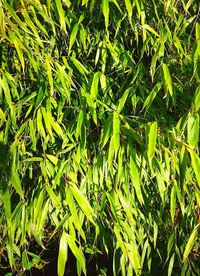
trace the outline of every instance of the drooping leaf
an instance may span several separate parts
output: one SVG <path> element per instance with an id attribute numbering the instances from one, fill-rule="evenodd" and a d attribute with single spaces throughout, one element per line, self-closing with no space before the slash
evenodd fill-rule
<path id="1" fill-rule="evenodd" d="M 79 248 L 76 244 L 74 240 L 70 235 L 66 234 L 66 238 L 69 246 L 74 255 L 79 263 L 81 267 L 84 274 L 85 276 L 86 274 L 86 263 L 84 255 L 81 249 L 82 248 Z"/>
<path id="2" fill-rule="evenodd" d="M 199 131 L 200 125 L 199 120 L 199 116 L 200 115 L 196 114 L 193 115 L 189 113 L 188 115 L 187 132 L 187 137 L 188 143 L 192 148 L 196 148 L 198 146 L 199 138 Z"/>
<path id="3" fill-rule="evenodd" d="M 187 242 L 183 255 L 183 260 L 181 261 L 185 262 L 189 255 L 194 245 L 198 235 L 198 231 L 200 226 L 199 223 L 194 229 L 191 234 Z"/>
<path id="4" fill-rule="evenodd" d="M 117 151 L 120 145 L 120 120 L 119 115 L 115 110 L 113 113 L 113 138 L 114 146 L 114 150 Z"/>
<path id="5" fill-rule="evenodd" d="M 74 197 L 76 200 L 79 206 L 82 210 L 83 212 L 90 221 L 94 224 L 93 215 L 93 210 L 89 203 L 87 199 L 73 182 L 72 184 L 71 182 L 70 187 L 70 188 Z"/>
<path id="6" fill-rule="evenodd" d="M 93 98 L 96 98 L 98 94 L 98 90 L 99 76 L 99 72 L 95 72 L 93 76 L 92 85 L 91 84 L 91 89 L 90 93 Z"/>
<path id="7" fill-rule="evenodd" d="M 67 234 L 63 229 L 62 235 L 60 239 L 58 255 L 58 256 L 57 270 L 58 276 L 63 276 L 65 272 L 65 267 L 68 256 L 68 247 Z"/>
<path id="8" fill-rule="evenodd" d="M 197 181 L 200 187 L 200 168 L 199 170 L 200 166 L 200 159 L 199 157 L 194 151 L 190 150 L 189 151 L 191 158 L 192 166 L 196 176 Z"/>
<path id="9" fill-rule="evenodd" d="M 174 224 L 175 215 L 176 209 L 176 191 L 174 186 L 173 186 L 171 191 L 170 198 L 170 210 L 172 222 L 173 226 Z"/>
<path id="10" fill-rule="evenodd" d="M 143 105 L 143 110 L 145 107 L 146 111 L 147 111 L 151 105 L 154 99 L 161 88 L 161 82 L 158 82 L 153 88 L 148 96 L 145 101 Z"/>
<path id="11" fill-rule="evenodd" d="M 60 24 L 61 25 L 61 29 L 66 32 L 66 25 L 65 18 L 65 14 L 63 9 L 61 0 L 55 0 L 56 6 L 58 11 Z"/>
<path id="12" fill-rule="evenodd" d="M 53 82 L 52 70 L 51 65 L 47 57 L 46 59 L 46 66 L 48 78 L 50 86 L 50 95 L 52 96 L 54 91 Z"/>
<path id="13" fill-rule="evenodd" d="M 110 12 L 109 4 L 109 0 L 103 0 L 102 3 L 102 9 L 104 17 L 105 22 L 105 26 L 107 30 L 108 29 L 109 21 L 109 10 Z"/>
<path id="14" fill-rule="evenodd" d="M 149 127 L 148 142 L 148 148 L 147 152 L 149 160 L 151 160 L 153 158 L 155 151 L 156 147 L 157 133 L 157 122 L 152 122 L 154 123 L 151 123 Z"/>
<path id="15" fill-rule="evenodd" d="M 168 91 L 171 96 L 173 95 L 173 89 L 171 76 L 167 65 L 164 62 L 162 65 L 163 77 L 164 86 L 167 93 Z"/>
<path id="16" fill-rule="evenodd" d="M 142 204 L 144 203 L 144 201 L 142 193 L 141 184 L 141 180 L 138 169 L 136 161 L 136 154 L 133 149 L 132 152 L 130 156 L 130 165 L 131 177 L 133 184 L 133 186 L 136 192 L 136 195 L 141 205 Z"/>
<path id="17" fill-rule="evenodd" d="M 131 18 L 132 14 L 132 7 L 131 0 L 125 0 L 125 3 L 129 18 Z"/>
<path id="18" fill-rule="evenodd" d="M 72 48 L 75 42 L 78 31 L 79 26 L 77 25 L 79 24 L 75 24 L 72 30 L 70 35 L 69 48 L 69 53 Z"/>

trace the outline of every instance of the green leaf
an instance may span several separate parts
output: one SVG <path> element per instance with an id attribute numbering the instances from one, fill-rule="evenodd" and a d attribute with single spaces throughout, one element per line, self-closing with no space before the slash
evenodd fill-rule
<path id="1" fill-rule="evenodd" d="M 196 176 L 197 181 L 199 185 L 200 188 L 200 159 L 198 155 L 193 151 L 189 149 L 188 148 L 191 158 L 192 166 Z"/>
<path id="2" fill-rule="evenodd" d="M 6 121 L 6 116 L 1 108 L 0 109 L 0 119 L 4 121 Z"/>
<path id="3" fill-rule="evenodd" d="M 130 19 L 132 15 L 132 5 L 130 0 L 125 0 L 125 4 L 128 14 L 128 15 Z"/>
<path id="4" fill-rule="evenodd" d="M 11 239 L 9 239 L 7 244 L 6 247 L 8 253 L 6 254 L 8 254 L 9 264 L 11 268 L 13 268 L 15 263 L 15 261 L 13 249 L 13 243 Z"/>
<path id="5" fill-rule="evenodd" d="M 152 81 L 153 83 L 155 72 L 156 72 L 156 68 L 158 57 L 158 49 L 153 56 L 151 62 L 150 70 Z"/>
<path id="6" fill-rule="evenodd" d="M 33 265 L 29 262 L 28 255 L 26 249 L 25 249 L 22 254 L 22 265 L 25 270 L 30 270 L 32 266 Z"/>
<path id="7" fill-rule="evenodd" d="M 108 29 L 109 21 L 109 10 L 110 12 L 109 5 L 109 0 L 103 0 L 102 3 L 102 9 L 105 21 L 105 24 L 106 30 Z"/>
<path id="8" fill-rule="evenodd" d="M 162 86 L 161 82 L 158 82 L 153 88 L 148 96 L 145 101 L 143 105 L 143 108 L 142 111 L 145 107 L 147 112 L 147 110 L 148 110 L 157 94 L 161 88 Z"/>
<path id="9" fill-rule="evenodd" d="M 141 205 L 142 204 L 144 203 L 144 201 L 141 188 L 141 180 L 138 169 L 136 162 L 136 154 L 134 150 L 131 150 L 130 159 L 130 165 L 131 177 L 133 184 L 134 190 L 135 188 L 136 195 Z"/>
<path id="10" fill-rule="evenodd" d="M 194 245 L 198 235 L 198 231 L 200 226 L 199 223 L 194 229 L 190 236 L 185 248 L 183 255 L 183 260 L 181 261 L 185 262 L 189 255 Z"/>
<path id="11" fill-rule="evenodd" d="M 60 24 L 61 25 L 61 29 L 63 29 L 66 33 L 66 27 L 65 16 L 64 11 L 62 7 L 62 3 L 61 0 L 55 0 L 56 6 L 58 11 Z"/>
<path id="12" fill-rule="evenodd" d="M 11 174 L 11 176 L 10 180 L 12 185 L 16 191 L 21 197 L 22 198 L 24 198 L 24 193 L 22 188 L 20 179 L 19 175 L 17 171 L 13 171 Z"/>
<path id="13" fill-rule="evenodd" d="M 74 183 L 70 183 L 70 189 L 79 206 L 82 210 L 83 212 L 90 221 L 94 224 L 93 215 L 93 210 L 89 203 L 87 199 L 77 187 Z"/>
<path id="14" fill-rule="evenodd" d="M 90 94 L 88 93 L 83 92 L 84 95 L 86 99 L 87 103 L 88 107 L 89 105 L 90 114 L 94 121 L 97 126 L 97 117 L 96 108 L 96 104 L 94 100 Z"/>
<path id="15" fill-rule="evenodd" d="M 8 184 L 3 181 L 5 180 L 0 179 L 0 182 L 1 186 L 0 186 L 2 190 L 2 198 L 3 200 L 5 213 L 7 221 L 10 222 L 11 216 L 11 203 L 10 198 L 11 200 L 10 192 L 8 186 Z"/>
<path id="16" fill-rule="evenodd" d="M 42 120 L 42 114 L 40 109 L 38 109 L 37 112 L 37 128 L 39 133 L 45 138 L 46 136 L 45 131 Z"/>
<path id="17" fill-rule="evenodd" d="M 29 123 L 30 135 L 33 145 L 33 149 L 36 150 L 36 142 L 37 144 L 36 137 L 36 132 L 34 124 L 32 119 L 30 119 Z"/>
<path id="18" fill-rule="evenodd" d="M 79 135 L 80 135 L 83 121 L 83 111 L 82 109 L 79 113 L 78 118 L 76 130 L 75 137 L 76 135 L 76 139 L 78 139 Z"/>
<path id="19" fill-rule="evenodd" d="M 130 261 L 132 265 L 134 270 L 135 270 L 136 275 L 139 275 L 141 270 L 140 261 L 140 256 L 138 251 L 138 247 L 136 243 L 137 242 L 132 242 L 131 244 L 129 243 L 126 244 L 126 247 L 128 251 L 128 256 Z"/>
<path id="20" fill-rule="evenodd" d="M 57 134 L 59 136 L 60 136 L 61 139 L 66 140 L 67 138 L 66 133 L 65 135 L 61 127 L 58 122 L 55 121 L 53 117 L 49 114 L 49 120 L 51 124 L 52 127 Z"/>
<path id="21" fill-rule="evenodd" d="M 190 0 L 186 1 L 187 3 L 188 4 L 184 3 L 183 6 L 183 7 L 186 13 L 188 12 L 188 10 L 194 1 L 195 0 Z"/>
<path id="22" fill-rule="evenodd" d="M 122 11 L 119 4 L 118 4 L 117 0 L 112 0 L 112 1 L 118 9 L 120 12 L 121 14 L 122 12 Z"/>
<path id="23" fill-rule="evenodd" d="M 167 248 L 167 252 L 168 256 L 169 256 L 174 245 L 175 237 L 175 229 L 171 234 L 168 240 Z"/>
<path id="24" fill-rule="evenodd" d="M 93 98 L 96 98 L 98 94 L 98 90 L 99 78 L 100 75 L 99 72 L 95 72 L 93 76 L 93 78 L 91 88 L 90 93 Z"/>
<path id="25" fill-rule="evenodd" d="M 85 241 L 86 239 L 85 234 L 82 228 L 82 224 L 80 219 L 78 215 L 78 211 L 76 207 L 77 207 L 77 206 L 74 200 L 72 193 L 70 189 L 67 189 L 66 192 L 66 200 L 70 210 L 71 214 L 71 218 L 73 222 L 74 225 L 79 232 L 81 236 Z"/>
<path id="26" fill-rule="evenodd" d="M 198 112 L 200 108 L 200 87 L 199 85 L 196 89 L 195 94 L 192 101 L 192 108 L 194 112 Z"/>
<path id="27" fill-rule="evenodd" d="M 124 93 L 122 97 L 120 99 L 118 104 L 117 111 L 119 114 L 121 112 L 124 106 L 130 91 L 130 89 L 127 89 Z"/>
<path id="28" fill-rule="evenodd" d="M 46 157 L 56 166 L 57 165 L 59 160 L 56 156 L 49 154 L 45 154 Z"/>
<path id="29" fill-rule="evenodd" d="M 56 207 L 60 207 L 61 206 L 61 202 L 57 195 L 55 194 L 52 188 L 47 185 L 46 184 L 46 189 L 49 196 L 52 201 Z"/>
<path id="30" fill-rule="evenodd" d="M 105 122 L 102 132 L 101 142 L 102 148 L 105 146 L 108 140 L 111 135 L 112 130 L 112 126 L 113 120 L 112 113 L 111 113 Z"/>
<path id="31" fill-rule="evenodd" d="M 67 238 L 67 234 L 63 229 L 62 237 L 61 235 L 59 246 L 58 259 L 57 268 L 58 276 L 63 276 L 65 272 L 65 265 L 67 260 L 68 252 L 68 245 Z"/>
<path id="32" fill-rule="evenodd" d="M 46 58 L 46 62 L 45 66 L 46 65 L 45 69 L 47 70 L 47 74 L 50 86 L 50 95 L 52 96 L 54 91 L 53 82 L 52 70 L 51 67 L 50 62 L 48 58 Z"/>
<path id="33" fill-rule="evenodd" d="M 81 249 L 82 248 L 78 248 L 75 242 L 75 241 L 70 235 L 66 234 L 66 238 L 69 246 L 72 252 L 76 258 L 80 265 L 82 269 L 84 274 L 86 275 L 86 263 L 84 255 Z"/>
<path id="34" fill-rule="evenodd" d="M 50 117 L 51 119 L 51 114 L 48 113 L 50 112 L 46 111 L 46 110 L 43 106 L 41 109 L 43 117 L 45 123 L 46 129 L 50 136 L 52 137 L 53 136 L 52 132 L 51 123 Z"/>
<path id="35" fill-rule="evenodd" d="M 74 65 L 78 70 L 81 74 L 85 75 L 86 74 L 84 73 L 89 74 L 89 71 L 83 66 L 84 65 L 80 63 L 76 58 L 72 57 L 71 59 Z"/>
<path id="36" fill-rule="evenodd" d="M 113 113 L 113 135 L 114 149 L 116 152 L 119 148 L 120 146 L 120 120 L 119 115 L 115 110 Z"/>
<path id="37" fill-rule="evenodd" d="M 4 5 L 9 12 L 13 18 L 17 23 L 19 27 L 20 28 L 26 32 L 26 33 L 30 33 L 29 29 L 26 26 L 25 22 L 22 21 L 17 14 L 13 8 L 11 4 L 10 6 L 7 2 L 4 2 Z"/>
<path id="38" fill-rule="evenodd" d="M 87 33 L 85 29 L 81 26 L 80 31 L 80 38 L 84 51 L 88 50 L 87 49 L 86 41 L 87 35 Z"/>
<path id="39" fill-rule="evenodd" d="M 115 151 L 114 144 L 114 136 L 112 135 L 110 140 L 108 154 L 108 163 L 111 164 L 114 156 Z"/>
<path id="40" fill-rule="evenodd" d="M 70 213 L 67 212 L 61 220 L 56 226 L 56 227 L 50 237 L 51 240 L 53 237 L 61 228 L 66 222 L 69 218 L 70 217 Z"/>
<path id="41" fill-rule="evenodd" d="M 198 147 L 199 137 L 199 125 L 200 127 L 199 120 L 199 115 L 197 114 L 192 115 L 191 113 L 188 114 L 187 131 L 187 140 L 189 144 L 192 148 L 194 148 Z"/>
<path id="42" fill-rule="evenodd" d="M 69 48 L 69 52 L 70 52 L 73 46 L 77 36 L 78 30 L 78 24 L 75 24 L 72 30 L 70 35 Z"/>
<path id="43" fill-rule="evenodd" d="M 155 152 L 156 147 L 157 133 L 157 122 L 154 122 L 150 124 L 150 127 L 148 137 L 148 147 L 147 154 L 150 161 L 153 157 Z"/>
<path id="44" fill-rule="evenodd" d="M 82 0 L 82 6 L 87 4 L 89 0 Z"/>
<path id="45" fill-rule="evenodd" d="M 9 86 L 7 80 L 5 76 L 2 77 L 4 78 L 0 78 L 0 84 L 4 91 L 5 98 L 8 105 L 12 110 L 12 105 L 13 105 L 10 91 Z"/>
<path id="46" fill-rule="evenodd" d="M 170 259 L 170 260 L 168 268 L 168 276 L 171 276 L 172 274 L 174 264 L 175 254 L 176 253 L 173 253 Z"/>
<path id="47" fill-rule="evenodd" d="M 150 26 L 147 24 L 143 24 L 142 27 L 146 30 L 150 31 L 150 32 L 158 37 L 160 37 L 158 33 Z"/>
<path id="48" fill-rule="evenodd" d="M 13 31 L 9 31 L 9 36 L 12 44 L 13 43 L 14 43 L 15 47 L 21 63 L 23 71 L 24 71 L 25 66 L 25 62 L 24 60 L 22 48 L 24 48 L 22 44 L 19 39 L 18 39 Z"/>
<path id="49" fill-rule="evenodd" d="M 176 209 L 176 191 L 175 186 L 173 186 L 171 191 L 170 200 L 170 211 L 172 223 L 174 226 L 174 221 Z"/>
<path id="50" fill-rule="evenodd" d="M 169 70 L 166 64 L 164 63 L 162 64 L 163 78 L 163 82 L 166 92 L 169 92 L 171 96 L 173 95 L 173 91 L 172 82 Z"/>

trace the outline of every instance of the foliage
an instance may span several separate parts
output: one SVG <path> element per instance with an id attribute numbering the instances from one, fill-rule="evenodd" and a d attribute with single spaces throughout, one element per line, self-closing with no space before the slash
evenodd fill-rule
<path id="1" fill-rule="evenodd" d="M 87 254 L 95 255 L 102 254 L 112 259 L 113 275 L 153 275 L 161 271 L 170 275 L 200 275 L 200 268 L 197 260 L 200 254 L 198 233 L 200 220 L 199 213 L 200 195 L 199 120 L 200 96 L 200 27 L 199 20 L 200 8 L 197 0 L 165 0 L 160 1 L 120 0 L 54 0 L 0 0 L 0 20 L 1 24 L 0 43 L 0 158 L 0 253 L 1 267 L 8 262 L 12 272 L 43 266 L 42 254 L 34 252 L 29 245 L 35 241 L 43 249 L 59 234 L 58 275 L 63 276 L 69 249 L 76 258 L 78 275 L 87 274 Z"/>

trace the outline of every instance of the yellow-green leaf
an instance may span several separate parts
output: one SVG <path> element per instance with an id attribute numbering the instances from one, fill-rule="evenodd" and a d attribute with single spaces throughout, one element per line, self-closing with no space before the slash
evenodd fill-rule
<path id="1" fill-rule="evenodd" d="M 132 14 L 132 7 L 131 0 L 125 0 L 125 4 L 128 14 L 129 18 L 131 18 Z"/>
<path id="2" fill-rule="evenodd" d="M 60 24 L 61 26 L 61 30 L 62 28 L 65 32 L 66 31 L 66 27 L 65 16 L 64 11 L 63 9 L 61 0 L 55 0 L 56 6 L 58 11 Z"/>
<path id="3" fill-rule="evenodd" d="M 196 176 L 197 181 L 199 185 L 200 188 L 200 159 L 198 155 L 192 150 L 189 149 L 189 151 L 191 158 L 192 166 Z"/>
<path id="4" fill-rule="evenodd" d="M 169 70 L 167 65 L 163 63 L 162 65 L 163 77 L 164 87 L 167 93 L 168 91 L 172 97 L 173 94 L 173 91 L 172 82 Z"/>
<path id="5" fill-rule="evenodd" d="M 58 276 L 63 276 L 65 272 L 65 267 L 67 259 L 68 253 L 68 252 L 67 235 L 65 231 L 64 230 L 60 239 L 59 247 L 58 258 L 57 268 Z"/>
<path id="6" fill-rule="evenodd" d="M 127 89 L 124 93 L 122 97 L 120 99 L 118 104 L 117 111 L 119 114 L 121 112 L 124 106 L 130 91 L 130 89 Z"/>
<path id="7" fill-rule="evenodd" d="M 114 145 L 114 149 L 116 152 L 119 148 L 120 144 L 120 120 L 119 115 L 115 110 L 113 113 L 113 133 Z"/>
<path id="8" fill-rule="evenodd" d="M 21 42 L 20 44 L 20 40 L 18 39 L 13 31 L 9 31 L 9 35 L 11 43 L 13 43 L 14 44 L 18 55 L 22 66 L 23 71 L 24 71 L 25 65 L 23 54 L 22 47 L 23 49 Z"/>
<path id="9" fill-rule="evenodd" d="M 66 236 L 67 242 L 72 252 L 76 258 L 80 265 L 82 269 L 84 274 L 86 275 L 86 263 L 84 255 L 81 249 L 82 248 L 79 248 L 76 244 L 74 239 L 70 235 L 66 234 Z"/>
<path id="10" fill-rule="evenodd" d="M 147 30 L 150 31 L 150 32 L 158 37 L 159 37 L 159 34 L 151 27 L 147 24 L 143 24 L 142 27 Z"/>
<path id="11" fill-rule="evenodd" d="M 93 76 L 92 85 L 91 84 L 91 89 L 90 93 L 93 98 L 97 98 L 96 97 L 98 93 L 99 76 L 99 72 L 95 72 Z"/>
<path id="12" fill-rule="evenodd" d="M 138 169 L 136 162 L 136 154 L 134 150 L 131 150 L 130 161 L 130 165 L 131 177 L 133 184 L 134 190 L 135 188 L 136 195 L 141 205 L 142 204 L 144 203 L 144 201 L 141 188 L 141 180 Z"/>
<path id="13" fill-rule="evenodd" d="M 109 20 L 109 10 L 110 12 L 109 5 L 109 0 L 103 0 L 102 5 L 102 9 L 105 21 L 106 30 L 107 28 L 108 30 Z"/>
<path id="14" fill-rule="evenodd" d="M 192 148 L 196 148 L 198 146 L 199 138 L 199 126 L 200 128 L 199 121 L 199 115 L 197 114 L 192 115 L 191 113 L 188 114 L 187 131 L 187 140 L 189 144 Z"/>
<path id="15" fill-rule="evenodd" d="M 83 121 L 83 111 L 82 109 L 79 113 L 78 118 L 76 130 L 75 137 L 76 135 L 76 139 L 78 139 L 79 135 L 80 135 Z"/>
<path id="16" fill-rule="evenodd" d="M 185 250 L 183 256 L 183 262 L 185 262 L 189 255 L 194 245 L 198 235 L 198 231 L 200 226 L 199 223 L 194 229 L 189 238 L 188 242 L 187 242 Z"/>
<path id="17" fill-rule="evenodd" d="M 173 186 L 171 191 L 170 200 L 170 211 L 172 222 L 173 226 L 174 225 L 174 221 L 176 208 L 176 193 L 175 186 Z"/>
<path id="18" fill-rule="evenodd" d="M 81 74 L 85 75 L 85 73 L 88 74 L 89 73 L 87 69 L 85 68 L 83 64 L 79 62 L 76 58 L 72 57 L 74 58 L 71 59 L 74 65 L 78 70 Z"/>
<path id="19" fill-rule="evenodd" d="M 150 161 L 153 157 L 155 152 L 156 147 L 157 131 L 157 122 L 154 122 L 150 124 L 150 127 L 148 137 L 148 149 L 147 154 Z"/>
<path id="20" fill-rule="evenodd" d="M 76 200 L 79 206 L 82 210 L 83 212 L 89 220 L 93 223 L 94 223 L 93 216 L 93 210 L 90 205 L 87 199 L 78 188 L 74 183 L 70 183 L 70 188 L 74 197 Z"/>
<path id="21" fill-rule="evenodd" d="M 71 50 L 73 46 L 76 39 L 76 38 L 78 31 L 78 24 L 75 24 L 71 32 L 70 36 L 69 47 L 69 52 Z"/>
<path id="22" fill-rule="evenodd" d="M 6 120 L 6 116 L 1 108 L 0 109 L 0 119 L 4 121 Z"/>
<path id="23" fill-rule="evenodd" d="M 47 57 L 46 60 L 46 66 L 47 74 L 50 86 L 50 94 L 52 97 L 54 89 L 53 86 L 53 81 L 52 70 L 49 59 Z"/>

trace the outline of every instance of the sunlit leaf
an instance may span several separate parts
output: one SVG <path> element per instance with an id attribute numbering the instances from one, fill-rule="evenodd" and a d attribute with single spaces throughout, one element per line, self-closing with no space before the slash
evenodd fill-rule
<path id="1" fill-rule="evenodd" d="M 58 261 L 57 266 L 57 270 L 58 276 L 63 276 L 65 272 L 65 265 L 67 260 L 68 254 L 68 245 L 67 238 L 67 234 L 63 229 L 62 237 L 61 235 L 59 246 Z"/>
<path id="2" fill-rule="evenodd" d="M 152 122 L 154 123 L 151 123 L 149 127 L 148 142 L 148 150 L 147 152 L 149 160 L 151 160 L 153 158 L 155 151 L 156 147 L 157 131 L 157 122 Z"/>
<path id="3" fill-rule="evenodd" d="M 110 12 L 109 4 L 109 0 L 103 0 L 102 3 L 102 9 L 105 21 L 105 25 L 106 29 L 108 29 L 109 19 L 109 10 Z"/>
<path id="4" fill-rule="evenodd" d="M 191 115 L 193 114 L 189 114 L 188 116 L 187 131 L 187 137 L 188 143 L 189 143 L 191 147 L 196 148 L 198 146 L 199 136 L 199 125 L 200 127 L 199 120 L 199 115 L 197 114 Z"/>
<path id="5" fill-rule="evenodd" d="M 166 92 L 169 92 L 171 96 L 173 95 L 173 91 L 172 82 L 169 70 L 167 65 L 163 63 L 162 66 L 163 73 L 163 77 L 164 85 Z"/>
<path id="6" fill-rule="evenodd" d="M 65 16 L 64 11 L 63 9 L 61 0 L 55 0 L 56 6 L 58 11 L 60 24 L 62 29 L 65 31 L 66 31 L 66 27 Z"/>
<path id="7" fill-rule="evenodd" d="M 189 255 L 194 245 L 198 235 L 199 225 L 197 225 L 192 232 L 187 242 L 184 252 L 183 256 L 183 260 L 181 261 L 185 262 Z"/>

